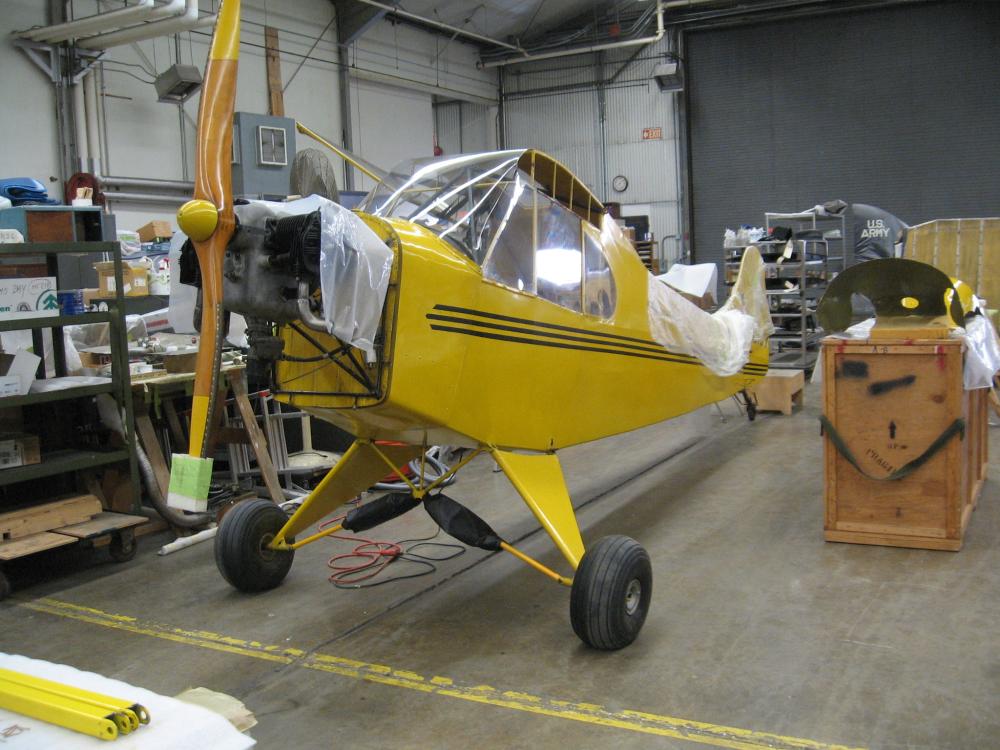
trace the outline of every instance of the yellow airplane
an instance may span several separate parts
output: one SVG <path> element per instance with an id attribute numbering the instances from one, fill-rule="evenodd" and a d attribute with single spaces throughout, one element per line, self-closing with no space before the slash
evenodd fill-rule
<path id="1" fill-rule="evenodd" d="M 556 453 L 558 449 L 660 422 L 738 393 L 764 375 L 767 368 L 767 320 L 760 255 L 749 250 L 725 313 L 755 326 L 739 360 L 720 375 L 702 361 L 729 341 L 722 319 L 702 312 L 651 276 L 600 201 L 560 163 L 539 151 L 522 149 L 409 163 L 385 176 L 354 214 L 338 206 L 236 227 L 231 196 L 229 160 L 239 23 L 239 0 L 225 0 L 219 13 L 200 105 L 196 195 L 178 214 L 178 223 L 194 243 L 200 267 L 203 302 L 190 460 L 206 462 L 204 436 L 214 408 L 224 310 L 244 313 L 255 354 L 273 362 L 273 391 L 279 399 L 356 435 L 355 442 L 290 518 L 269 500 L 245 500 L 225 515 L 216 537 L 216 559 L 223 576 L 240 591 L 262 591 L 281 584 L 298 548 L 340 530 L 363 531 L 422 504 L 444 530 L 469 545 L 509 552 L 571 590 L 571 622 L 578 637 L 596 649 L 620 649 L 635 640 L 648 612 L 652 584 L 649 557 L 637 542 L 624 536 L 606 537 L 585 549 Z M 574 574 L 563 576 L 511 546 L 482 519 L 439 491 L 443 483 L 475 457 L 485 453 L 495 460 L 561 552 Z M 405 479 L 410 491 L 374 499 L 351 512 L 342 523 L 297 540 L 305 531 L 392 471 Z M 401 468 L 437 443 L 469 449 L 460 462 L 435 481 L 406 477 Z M 701 341 L 689 331 L 713 331 Z"/>

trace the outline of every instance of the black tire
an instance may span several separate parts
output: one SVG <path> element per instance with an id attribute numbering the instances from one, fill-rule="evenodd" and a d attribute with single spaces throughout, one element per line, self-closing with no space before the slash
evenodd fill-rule
<path id="1" fill-rule="evenodd" d="M 137 546 L 134 533 L 130 528 L 113 534 L 110 540 L 109 547 L 109 553 L 111 558 L 116 562 L 123 563 L 131 560 L 135 557 L 137 550 Z"/>
<path id="2" fill-rule="evenodd" d="M 0 601 L 5 600 L 11 593 L 12 587 L 8 578 L 3 572 L 0 572 Z"/>
<path id="3" fill-rule="evenodd" d="M 294 550 L 271 550 L 266 547 L 288 520 L 284 511 L 269 500 L 252 499 L 240 502 L 224 516 L 215 539 L 215 556 L 217 565 L 224 578 L 234 587 L 243 592 L 258 592 L 275 588 L 284 580 L 292 564 Z"/>
<path id="4" fill-rule="evenodd" d="M 584 554 L 573 581 L 570 605 L 570 617 L 574 631 L 583 642 L 597 650 L 620 650 L 634 641 L 643 625 L 649 608 L 652 590 L 652 573 L 650 559 L 643 547 L 629 537 L 617 535 L 602 538 Z"/>

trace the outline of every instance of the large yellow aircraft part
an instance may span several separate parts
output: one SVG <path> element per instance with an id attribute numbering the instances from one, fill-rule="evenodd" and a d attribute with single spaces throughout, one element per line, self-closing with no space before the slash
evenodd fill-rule
<path id="1" fill-rule="evenodd" d="M 382 438 L 417 443 L 551 450 L 650 425 L 727 397 L 759 379 L 766 369 L 767 345 L 755 343 L 747 369 L 731 377 L 718 377 L 690 356 L 670 354 L 651 340 L 647 315 L 648 273 L 610 218 L 606 220 L 602 237 L 618 290 L 617 310 L 608 322 L 574 312 L 537 297 L 484 280 L 480 267 L 429 231 L 405 221 L 390 221 L 399 242 L 394 275 L 398 282 L 398 302 L 391 288 L 387 321 L 393 328 L 385 358 L 389 361 L 388 396 L 381 400 L 313 395 L 342 392 L 352 385 L 337 367 L 281 361 L 278 368 L 279 397 L 363 438 Z M 317 353 L 286 328 L 285 337 L 288 352 L 298 356 Z M 281 389 L 311 391 L 307 394 L 281 394 Z"/>

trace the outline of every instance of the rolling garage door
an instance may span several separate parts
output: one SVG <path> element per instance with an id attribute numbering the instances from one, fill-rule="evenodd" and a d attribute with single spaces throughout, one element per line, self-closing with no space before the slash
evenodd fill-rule
<path id="1" fill-rule="evenodd" d="M 874 204 L 913 224 L 935 218 L 998 215 L 1000 204 L 1000 4 L 992 2 L 951 2 L 906 5 L 688 32 L 685 36 L 691 179 L 691 214 L 695 262 L 721 261 L 723 230 L 744 224 L 763 225 L 765 211 L 796 211 L 833 199 Z"/>

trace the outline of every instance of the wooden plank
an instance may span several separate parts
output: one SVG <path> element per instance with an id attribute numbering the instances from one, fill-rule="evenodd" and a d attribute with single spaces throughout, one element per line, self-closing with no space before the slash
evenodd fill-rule
<path id="1" fill-rule="evenodd" d="M 265 40 L 266 68 L 268 92 L 269 112 L 272 116 L 284 117 L 285 113 L 283 101 L 283 88 L 280 65 L 280 55 L 278 35 L 278 31 L 275 27 L 265 26 Z"/>
<path id="2" fill-rule="evenodd" d="M 825 541 L 885 546 L 950 551 L 957 551 L 961 549 L 962 541 L 945 539 L 911 537 L 883 534 L 870 534 L 851 532 L 825 531 Z"/>
<path id="3" fill-rule="evenodd" d="M 272 499 L 277 503 L 284 502 L 285 498 L 278 475 L 271 460 L 265 437 L 257 422 L 256 416 L 249 401 L 243 372 L 229 378 L 231 387 L 247 433 L 250 439 L 265 484 Z"/>
<path id="4" fill-rule="evenodd" d="M 4 540 L 9 540 L 27 537 L 37 533 L 85 521 L 102 510 L 100 499 L 92 495 L 80 495 L 0 514 L 0 536 Z"/>
<path id="5" fill-rule="evenodd" d="M 170 471 L 163 453 L 148 411 L 144 402 L 140 399 L 135 399 L 134 420 L 141 445 L 152 467 L 162 497 L 166 497 L 168 490 L 170 478 Z"/>
<path id="6" fill-rule="evenodd" d="M 53 533 L 62 534 L 80 539 L 85 539 L 122 529 L 134 527 L 150 521 L 147 517 L 119 513 L 103 512 L 98 514 L 88 521 L 59 528 L 53 530 Z"/>
<path id="7" fill-rule="evenodd" d="M 188 445 L 188 440 L 186 436 L 173 399 L 168 397 L 161 401 L 162 410 L 167 422 L 168 427 L 172 438 L 177 449 L 181 450 Z"/>
<path id="8" fill-rule="evenodd" d="M 72 537 L 45 531 L 37 533 L 18 539 L 0 544 L 0 561 L 8 561 L 41 551 L 75 543 L 76 539 Z"/>

